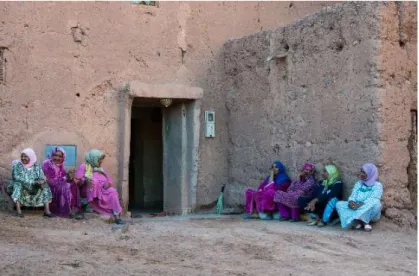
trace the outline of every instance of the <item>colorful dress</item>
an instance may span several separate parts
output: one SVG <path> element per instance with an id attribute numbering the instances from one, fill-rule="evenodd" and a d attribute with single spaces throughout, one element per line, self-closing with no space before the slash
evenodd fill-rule
<path id="1" fill-rule="evenodd" d="M 49 184 L 53 197 L 50 205 L 50 209 L 52 213 L 58 216 L 65 217 L 69 216 L 71 211 L 71 206 L 72 194 L 70 189 L 70 185 L 66 182 L 66 172 L 63 165 L 65 158 L 65 151 L 60 147 L 56 147 L 52 152 L 49 158 L 44 161 L 42 165 L 42 168 L 45 175 Z M 52 159 L 54 154 L 59 151 L 63 154 L 63 162 L 60 164 L 55 164 Z"/>
<path id="2" fill-rule="evenodd" d="M 101 214 L 108 215 L 119 215 L 122 211 L 120 204 L 117 190 L 112 187 L 112 180 L 100 165 L 100 158 L 105 155 L 99 150 L 94 149 L 87 153 L 85 158 L 86 162 L 81 165 L 76 172 L 75 177 L 85 183 L 89 180 L 93 186 L 89 187 L 85 186 L 86 192 L 87 200 L 91 205 L 94 211 Z M 111 186 L 105 189 L 105 186 L 108 182 Z"/>
<path id="3" fill-rule="evenodd" d="M 362 181 L 358 181 L 355 185 L 351 194 L 347 201 L 340 201 L 336 204 L 336 208 L 340 218 L 342 228 L 346 228 L 350 227 L 355 220 L 360 220 L 367 224 L 378 221 L 380 219 L 382 206 L 381 200 L 383 193 L 383 187 L 381 183 L 377 181 L 374 185 L 370 186 L 365 185 Z M 362 206 L 355 210 L 351 209 L 349 206 L 349 201 L 363 202 Z"/>
<path id="4" fill-rule="evenodd" d="M 276 203 L 273 200 L 276 191 L 280 190 L 282 191 L 286 191 L 290 184 L 290 181 L 284 166 L 280 162 L 276 161 L 275 163 L 279 171 L 278 174 L 274 177 L 274 181 L 269 181 L 270 177 L 269 175 L 259 186 L 257 190 L 252 189 L 248 188 L 245 193 L 246 201 L 246 212 L 250 214 L 254 213 L 254 211 L 261 212 L 272 211 L 276 211 L 277 209 Z"/>
<path id="5" fill-rule="evenodd" d="M 36 163 L 31 166 L 26 168 L 20 161 L 14 161 L 12 168 L 12 179 L 7 189 L 12 192 L 11 197 L 15 202 L 20 202 L 22 206 L 33 207 L 41 207 L 52 200 L 52 196 L 51 191 L 47 183 L 43 187 L 34 183 L 36 182 L 34 181 L 43 180 L 47 181 L 41 167 Z"/>
<path id="6" fill-rule="evenodd" d="M 350 227 L 355 220 L 360 220 L 367 224 L 374 222 L 379 220 L 381 215 L 381 200 L 383 193 L 383 188 L 381 183 L 377 181 L 378 179 L 378 169 L 373 163 L 367 163 L 362 166 L 361 172 L 364 173 L 364 179 L 357 182 L 354 187 L 350 197 L 349 197 L 348 201 L 340 201 L 335 205 L 341 221 L 342 228 Z M 357 204 L 363 203 L 358 209 L 351 209 L 349 206 L 349 201 L 353 201 Z"/>
<path id="7" fill-rule="evenodd" d="M 323 180 L 318 182 L 315 186 L 312 193 L 308 196 L 298 198 L 298 203 L 301 212 L 311 200 L 317 198 L 317 201 L 315 205 L 315 209 L 314 213 L 319 217 L 321 217 L 323 222 L 328 223 L 335 209 L 335 206 L 338 201 L 342 199 L 343 193 L 343 183 L 339 180 L 340 176 L 338 169 L 333 165 L 326 165 L 325 168 L 328 173 L 328 179 Z"/>
<path id="8" fill-rule="evenodd" d="M 282 218 L 285 219 L 290 219 L 297 221 L 300 219 L 300 213 L 299 206 L 297 201 L 299 197 L 305 196 L 309 194 L 312 190 L 315 184 L 314 173 L 314 165 L 310 164 L 305 164 L 303 170 L 311 169 L 311 174 L 307 176 L 304 180 L 294 180 L 286 191 L 275 191 L 274 201 L 278 204 L 278 209 Z"/>

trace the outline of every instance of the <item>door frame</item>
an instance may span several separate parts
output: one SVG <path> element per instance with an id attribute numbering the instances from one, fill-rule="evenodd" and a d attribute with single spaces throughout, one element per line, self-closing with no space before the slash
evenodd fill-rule
<path id="1" fill-rule="evenodd" d="M 178 84 L 150 84 L 139 81 L 132 81 L 122 85 L 119 89 L 119 113 L 120 124 L 118 136 L 119 145 L 118 160 L 118 183 L 117 188 L 122 200 L 122 206 L 125 212 L 128 211 L 129 197 L 129 162 L 130 150 L 131 128 L 131 119 L 132 105 L 134 98 L 145 98 L 164 99 L 164 98 L 189 100 L 187 104 L 192 111 L 192 121 L 189 122 L 188 129 L 188 145 L 189 150 L 185 148 L 188 153 L 190 162 L 183 164 L 190 173 L 187 178 L 182 181 L 179 188 L 183 191 L 187 191 L 186 199 L 180 200 L 178 208 L 171 208 L 164 211 L 170 214 L 185 214 L 195 211 L 196 205 L 196 189 L 198 176 L 199 160 L 199 145 L 201 102 L 203 95 L 203 89 L 198 87 L 194 87 Z M 165 196 L 163 206 L 166 206 L 166 198 Z M 166 161 L 163 156 L 163 165 Z M 167 183 L 163 183 L 163 190 L 166 184 Z"/>

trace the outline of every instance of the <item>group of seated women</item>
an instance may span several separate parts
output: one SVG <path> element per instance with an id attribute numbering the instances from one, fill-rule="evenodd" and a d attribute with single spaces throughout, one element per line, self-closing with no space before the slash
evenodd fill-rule
<path id="1" fill-rule="evenodd" d="M 107 174 L 102 167 L 102 163 L 105 157 L 104 153 L 97 149 L 93 149 L 88 152 L 85 157 L 85 163 L 81 164 L 77 170 L 73 169 L 66 171 L 64 167 L 66 156 L 65 150 L 60 147 L 55 147 L 49 157 L 40 166 L 37 162 L 37 158 L 35 153 L 32 149 L 28 148 L 21 152 L 20 160 L 13 161 L 12 170 L 12 180 L 7 188 L 9 194 L 15 203 L 18 217 L 24 217 L 20 206 L 33 207 L 44 207 L 44 216 L 50 218 L 55 216 L 66 217 L 77 219 L 83 219 L 85 212 L 95 211 L 100 214 L 107 215 L 114 217 L 117 224 L 123 224 L 125 223 L 121 218 L 122 209 L 120 205 L 118 194 L 115 188 L 112 187 L 112 180 Z"/>
<path id="2" fill-rule="evenodd" d="M 381 200 L 383 192 L 382 184 L 378 180 L 378 169 L 374 164 L 368 163 L 363 165 L 360 171 L 359 179 L 354 186 L 352 192 L 347 201 L 342 201 L 343 187 L 338 169 L 333 164 L 325 165 L 323 173 L 323 180 L 316 182 L 315 177 L 315 166 L 309 163 L 305 164 L 298 178 L 291 182 L 283 165 L 279 162 L 273 162 L 270 175 L 264 179 L 257 190 L 251 189 L 246 190 L 246 218 L 251 218 L 257 213 L 258 217 L 264 220 L 277 219 L 282 222 L 288 220 L 293 222 L 300 221 L 300 213 L 305 213 L 311 218 L 307 225 L 322 227 L 327 225 L 334 218 L 332 224 L 340 222 L 343 228 L 363 229 L 368 232 L 372 230 L 371 223 L 378 221 L 381 215 Z"/>

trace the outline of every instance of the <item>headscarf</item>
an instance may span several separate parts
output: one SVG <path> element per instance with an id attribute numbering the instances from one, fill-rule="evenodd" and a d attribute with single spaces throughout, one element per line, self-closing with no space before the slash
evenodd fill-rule
<path id="1" fill-rule="evenodd" d="M 309 175 L 307 176 L 300 176 L 300 181 L 304 181 L 303 182 L 307 181 L 307 179 L 314 178 L 315 170 L 315 165 L 310 163 L 306 163 L 303 167 L 302 171 L 304 171 L 308 169 L 311 171 Z"/>
<path id="2" fill-rule="evenodd" d="M 286 172 L 286 169 L 282 163 L 278 161 L 272 162 L 277 166 L 278 170 L 278 174 L 276 175 L 274 175 L 274 180 L 275 186 L 279 186 L 280 185 L 286 181 L 290 179 L 289 178 Z M 268 184 L 270 176 L 269 176 L 264 180 L 265 184 Z"/>
<path id="3" fill-rule="evenodd" d="M 91 179 L 93 175 L 93 172 L 99 172 L 103 174 L 104 174 L 103 168 L 100 165 L 100 159 L 105 155 L 101 150 L 95 149 L 91 149 L 93 150 L 88 151 L 85 156 L 86 167 L 85 176 L 86 178 Z"/>
<path id="4" fill-rule="evenodd" d="M 367 179 L 366 180 L 362 180 L 363 184 L 369 187 L 374 186 L 378 178 L 378 170 L 376 166 L 373 164 L 371 163 L 367 163 L 363 165 L 362 168 L 367 175 Z"/>
<path id="5" fill-rule="evenodd" d="M 33 149 L 29 148 L 25 148 L 21 153 L 21 154 L 23 153 L 29 157 L 29 163 L 27 164 L 26 165 L 21 162 L 21 160 L 17 160 L 13 161 L 13 164 L 20 163 L 26 168 L 29 168 L 33 166 L 37 161 L 37 157 Z"/>
<path id="6" fill-rule="evenodd" d="M 307 170 L 305 169 L 309 169 L 313 172 L 311 174 L 313 175 L 315 172 L 315 165 L 310 163 L 306 163 L 303 168 L 302 171 Z"/>
<path id="7" fill-rule="evenodd" d="M 332 165 L 326 165 L 325 168 L 328 174 L 328 178 L 323 180 L 323 186 L 327 189 L 331 186 L 340 178 L 340 174 L 336 166 Z"/>
<path id="8" fill-rule="evenodd" d="M 60 175 L 60 171 L 64 172 L 64 163 L 66 158 L 66 154 L 65 150 L 61 147 L 57 147 L 54 147 L 52 151 L 48 157 L 48 159 L 44 161 L 43 166 L 44 167 L 45 166 L 54 170 L 56 174 L 56 176 L 59 176 Z M 53 156 L 59 152 L 61 152 L 63 156 L 63 162 L 60 164 L 55 164 L 53 160 Z"/>

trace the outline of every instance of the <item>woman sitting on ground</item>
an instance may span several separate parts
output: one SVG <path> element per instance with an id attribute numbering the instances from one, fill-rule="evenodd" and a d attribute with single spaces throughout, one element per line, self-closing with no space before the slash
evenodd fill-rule
<path id="1" fill-rule="evenodd" d="M 360 180 L 355 185 L 350 196 L 347 201 L 340 201 L 335 205 L 341 221 L 342 228 L 346 228 L 353 226 L 357 229 L 363 228 L 367 232 L 372 231 L 372 227 L 369 222 L 375 222 L 380 219 L 382 206 L 381 201 L 383 193 L 383 188 L 381 183 L 377 181 L 378 179 L 378 169 L 373 163 L 368 163 L 363 165 L 359 176 Z"/>
<path id="2" fill-rule="evenodd" d="M 64 167 L 64 163 L 66 156 L 65 150 L 60 147 L 55 147 L 52 151 L 48 159 L 45 160 L 42 164 L 42 169 L 46 177 L 50 187 L 52 194 L 52 201 L 50 205 L 51 212 L 56 215 L 63 217 L 69 217 L 71 210 L 71 197 L 72 197 L 70 189 L 66 182 L 66 172 Z"/>
<path id="3" fill-rule="evenodd" d="M 300 206 L 300 210 L 302 209 L 306 210 L 313 219 L 312 221 L 307 224 L 310 226 L 316 226 L 322 227 L 326 225 L 330 220 L 331 216 L 335 210 L 335 206 L 338 201 L 342 199 L 343 187 L 340 177 L 338 169 L 333 165 L 326 165 L 323 174 L 323 181 L 319 181 L 317 185 L 314 187 L 313 191 L 310 196 L 304 197 L 300 197 L 298 200 L 298 205 Z"/>
<path id="4" fill-rule="evenodd" d="M 120 224 L 124 224 L 124 221 L 120 217 L 122 210 L 121 206 L 120 206 L 118 194 L 115 188 L 113 188 L 112 180 L 106 173 L 102 167 L 102 163 L 106 155 L 101 151 L 97 149 L 92 149 L 85 155 L 85 162 L 78 169 L 75 174 L 76 182 L 80 185 L 87 185 L 87 197 L 88 203 L 92 205 L 93 210 L 100 214 L 114 216 L 115 218 L 115 223 Z"/>
<path id="5" fill-rule="evenodd" d="M 13 161 L 12 170 L 12 180 L 7 190 L 12 191 L 11 197 L 16 204 L 17 216 L 24 218 L 21 210 L 21 206 L 34 207 L 39 207 L 44 206 L 44 217 L 53 217 L 50 211 L 49 206 L 52 199 L 52 194 L 43 172 L 41 166 L 37 164 L 37 158 L 35 153 L 32 149 L 28 148 L 21 152 L 21 159 Z"/>
<path id="6" fill-rule="evenodd" d="M 300 197 L 308 195 L 312 190 L 315 184 L 314 174 L 315 172 L 315 166 L 310 163 L 305 164 L 301 173 L 298 180 L 294 180 L 286 191 L 276 191 L 274 198 L 274 201 L 278 204 L 278 208 L 281 216 L 280 221 L 291 220 L 289 221 L 295 222 L 300 220 L 300 215 L 299 206 L 297 200 Z"/>
<path id="7" fill-rule="evenodd" d="M 280 190 L 285 191 L 289 186 L 291 182 L 282 163 L 277 161 L 272 164 L 269 176 L 262 182 L 257 190 L 251 189 L 250 188 L 246 190 L 246 214 L 245 218 L 252 218 L 252 214 L 256 211 L 261 219 L 266 220 L 272 219 L 271 215 L 273 214 L 274 219 L 278 219 L 279 215 L 276 204 L 272 201 L 276 190 Z"/>

